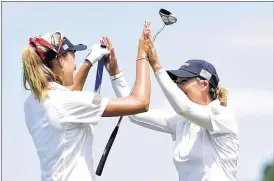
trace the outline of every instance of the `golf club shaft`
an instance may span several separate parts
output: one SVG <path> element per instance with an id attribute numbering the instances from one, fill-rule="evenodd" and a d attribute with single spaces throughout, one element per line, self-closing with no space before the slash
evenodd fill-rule
<path id="1" fill-rule="evenodd" d="M 160 28 L 162 29 L 159 29 L 157 33 L 154 35 L 153 40 L 154 42 L 156 38 L 159 33 L 164 29 L 166 25 L 165 24 Z"/>
<path id="2" fill-rule="evenodd" d="M 118 121 L 116 126 L 115 127 L 115 128 L 112 133 L 109 139 L 102 155 L 100 161 L 96 170 L 96 174 L 99 176 L 101 176 L 105 164 L 110 151 L 112 146 L 114 142 L 119 129 L 120 124 L 123 118 L 123 116 L 121 116 Z M 153 38 L 153 42 L 154 42 L 158 34 L 163 30 L 166 25 L 164 24 L 161 28 L 155 35 Z M 131 94 L 134 88 L 135 87 L 133 87 L 130 94 Z"/>

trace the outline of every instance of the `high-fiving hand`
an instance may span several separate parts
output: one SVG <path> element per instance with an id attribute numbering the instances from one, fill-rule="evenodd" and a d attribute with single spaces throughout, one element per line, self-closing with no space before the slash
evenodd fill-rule
<path id="1" fill-rule="evenodd" d="M 152 67 L 156 64 L 160 63 L 159 62 L 156 50 L 154 46 L 154 43 L 151 33 L 149 25 L 146 29 L 145 34 L 144 33 L 146 41 L 145 42 L 147 46 L 146 47 L 146 51 L 148 56 L 149 62 Z"/>
<path id="2" fill-rule="evenodd" d="M 148 45 L 147 40 L 148 36 L 147 36 L 149 32 L 150 22 L 148 21 L 146 21 L 143 28 L 143 31 L 139 39 L 138 53 L 137 58 L 148 58 Z"/>
<path id="3" fill-rule="evenodd" d="M 112 43 L 111 40 L 107 37 L 105 36 L 101 38 L 100 42 L 101 44 L 106 46 L 110 53 L 108 57 L 106 58 L 105 67 L 107 71 L 108 71 L 111 76 L 118 74 L 120 71 L 118 66 L 116 57 L 113 46 L 112 47 Z"/>

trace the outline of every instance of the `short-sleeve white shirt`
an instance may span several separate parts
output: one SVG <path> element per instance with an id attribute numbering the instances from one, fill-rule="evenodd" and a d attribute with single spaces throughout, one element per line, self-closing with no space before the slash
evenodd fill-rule
<path id="1" fill-rule="evenodd" d="M 108 99 L 102 98 L 95 93 L 82 91 L 71 91 L 59 84 L 52 82 L 51 81 L 48 93 L 48 98 L 41 102 L 36 99 L 33 93 L 25 100 L 24 107 L 26 125 L 33 140 L 40 160 L 41 176 L 41 181 L 95 181 L 95 176 L 93 168 L 92 152 L 93 136 L 93 126 L 97 124 L 101 117 L 108 103 Z"/>
<path id="2" fill-rule="evenodd" d="M 213 130 L 208 130 L 197 125 L 179 115 L 170 118 L 167 122 L 173 133 L 173 139 L 175 142 L 175 146 L 173 154 L 173 160 L 179 175 L 179 181 L 235 181 L 236 177 L 238 154 L 239 144 L 238 129 L 236 120 L 233 114 L 228 108 L 221 106 L 219 101 L 216 100 L 207 105 L 211 119 Z"/>

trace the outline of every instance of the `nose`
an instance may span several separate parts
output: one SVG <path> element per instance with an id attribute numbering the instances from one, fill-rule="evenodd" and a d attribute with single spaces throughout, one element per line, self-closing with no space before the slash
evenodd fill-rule
<path id="1" fill-rule="evenodd" d="M 76 63 L 75 66 L 74 70 L 76 70 Z"/>
<path id="2" fill-rule="evenodd" d="M 183 91 L 184 86 L 182 85 L 184 84 L 178 83 L 177 82 L 177 86 Z"/>
<path id="3" fill-rule="evenodd" d="M 186 92 L 184 84 L 177 84 L 177 85 L 181 91 L 185 93 L 187 96 L 187 92 Z"/>

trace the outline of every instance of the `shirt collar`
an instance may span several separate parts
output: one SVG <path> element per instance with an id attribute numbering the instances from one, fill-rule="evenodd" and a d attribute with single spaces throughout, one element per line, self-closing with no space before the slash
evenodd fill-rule
<path id="1" fill-rule="evenodd" d="M 206 106 L 209 106 L 220 105 L 220 101 L 217 99 L 211 102 Z"/>
<path id="2" fill-rule="evenodd" d="M 50 87 L 49 89 L 52 90 L 57 90 L 70 91 L 69 89 L 55 82 L 51 82 L 49 83 Z"/>

